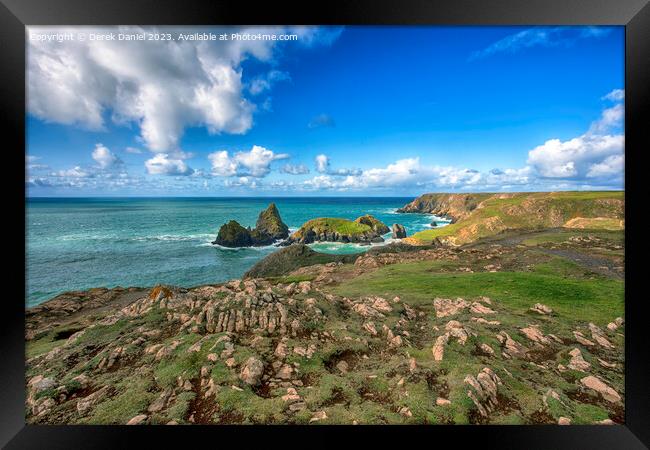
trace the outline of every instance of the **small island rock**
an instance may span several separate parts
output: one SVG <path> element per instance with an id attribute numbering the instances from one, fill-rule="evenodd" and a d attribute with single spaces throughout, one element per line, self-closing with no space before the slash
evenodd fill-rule
<path id="1" fill-rule="evenodd" d="M 236 221 L 232 220 L 221 227 L 217 237 L 213 244 L 231 248 L 242 247 L 270 245 L 276 241 L 287 238 L 289 234 L 287 225 L 283 223 L 278 210 L 275 204 L 271 203 L 266 210 L 262 211 L 259 216 L 256 225 L 255 229 L 245 228 Z"/>
<path id="2" fill-rule="evenodd" d="M 395 239 L 399 239 L 406 238 L 406 232 L 405 228 L 401 225 L 396 223 L 392 225 L 392 238 Z"/>

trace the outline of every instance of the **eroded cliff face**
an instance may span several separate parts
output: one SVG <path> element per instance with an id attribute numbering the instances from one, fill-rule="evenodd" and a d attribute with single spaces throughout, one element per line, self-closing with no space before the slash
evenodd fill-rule
<path id="1" fill-rule="evenodd" d="M 428 213 L 450 218 L 455 222 L 467 216 L 474 210 L 479 207 L 482 202 L 487 199 L 494 196 L 496 194 L 448 194 L 429 193 L 420 196 L 410 203 L 399 209 L 398 212 L 405 213 Z"/>
<path id="2" fill-rule="evenodd" d="M 617 230 L 623 229 L 625 200 L 623 192 L 546 192 L 491 194 L 424 194 L 402 208 L 399 212 L 411 212 L 430 213 L 452 218 L 454 223 L 450 226 L 421 231 L 411 236 L 416 240 L 428 243 L 434 240 L 451 245 L 460 245 L 509 230 L 534 230 L 558 227 Z"/>

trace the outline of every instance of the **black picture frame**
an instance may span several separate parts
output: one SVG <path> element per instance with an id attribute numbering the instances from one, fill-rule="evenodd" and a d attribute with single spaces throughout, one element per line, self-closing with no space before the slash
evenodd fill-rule
<path id="1" fill-rule="evenodd" d="M 0 99 L 4 147 L 6 191 L 15 209 L 4 222 L 13 251 L 5 258 L 6 278 L 2 306 L 0 333 L 0 444 L 5 448 L 126 448 L 146 442 L 147 448 L 174 445 L 199 445 L 198 440 L 223 446 L 230 438 L 247 447 L 251 436 L 262 437 L 269 443 L 285 441 L 285 445 L 348 444 L 351 438 L 371 445 L 393 439 L 396 445 L 441 445 L 447 440 L 458 446 L 472 442 L 483 447 L 542 449 L 585 448 L 595 449 L 646 448 L 650 443 L 648 360 L 645 306 L 646 298 L 642 296 L 643 252 L 642 242 L 644 169 L 641 158 L 650 148 L 648 109 L 650 102 L 650 6 L 647 0 L 444 0 L 361 0 L 296 3 L 174 0 L 0 0 Z M 626 168 L 625 172 L 626 206 L 626 333 L 625 340 L 626 376 L 625 383 L 626 409 L 625 426 L 419 426 L 311 427 L 235 427 L 229 426 L 195 427 L 45 426 L 26 426 L 25 419 L 24 294 L 24 243 L 18 238 L 25 230 L 25 173 L 18 169 L 25 161 L 18 150 L 25 147 L 25 25 L 108 25 L 112 24 L 162 25 L 235 24 L 332 24 L 508 25 L 624 25 L 626 29 Z"/>

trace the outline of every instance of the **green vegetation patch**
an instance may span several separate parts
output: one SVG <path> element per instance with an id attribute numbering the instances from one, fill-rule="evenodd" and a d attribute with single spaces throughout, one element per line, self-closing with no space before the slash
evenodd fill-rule
<path id="1" fill-rule="evenodd" d="M 310 230 L 310 229 L 317 233 L 326 232 L 337 232 L 343 235 L 360 235 L 372 231 L 372 228 L 366 224 L 349 220 L 340 218 L 317 218 L 309 221 L 302 225 L 301 229 L 296 232 L 296 234 Z"/>
<path id="2" fill-rule="evenodd" d="M 390 265 L 359 277 L 336 288 L 337 293 L 344 296 L 380 295 L 387 296 L 399 295 L 405 300 L 416 303 L 430 303 L 436 297 L 456 297 L 473 298 L 485 295 L 494 299 L 497 305 L 504 305 L 525 312 L 529 307 L 538 302 L 548 305 L 558 313 L 574 321 L 593 321 L 599 323 L 606 323 L 623 313 L 624 299 L 623 282 L 599 277 L 587 279 L 572 276 L 571 263 L 561 262 L 558 267 L 551 265 L 540 265 L 531 272 L 495 272 L 473 273 L 436 273 L 429 262 Z"/>

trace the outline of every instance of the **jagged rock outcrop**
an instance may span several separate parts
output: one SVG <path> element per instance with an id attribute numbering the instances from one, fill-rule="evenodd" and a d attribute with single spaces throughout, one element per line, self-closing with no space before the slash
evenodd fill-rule
<path id="1" fill-rule="evenodd" d="M 277 241 L 288 237 L 288 226 L 282 222 L 279 212 L 275 204 L 271 203 L 268 208 L 260 213 L 256 225 L 255 229 L 245 228 L 233 219 L 221 227 L 213 244 L 231 248 L 269 245 Z"/>
<path id="2" fill-rule="evenodd" d="M 498 406 L 498 386 L 502 384 L 500 377 L 489 368 L 485 366 L 477 376 L 467 375 L 463 381 L 471 387 L 467 392 L 468 397 L 472 400 L 478 411 L 486 419 L 493 410 Z"/>
<path id="3" fill-rule="evenodd" d="M 287 238 L 289 234 L 288 226 L 283 222 L 275 203 L 271 203 L 264 211 L 259 214 L 254 231 L 261 236 L 265 236 L 274 241 Z"/>
<path id="4" fill-rule="evenodd" d="M 395 239 L 401 239 L 406 238 L 406 231 L 404 227 L 401 225 L 396 223 L 392 225 L 392 238 Z"/>

